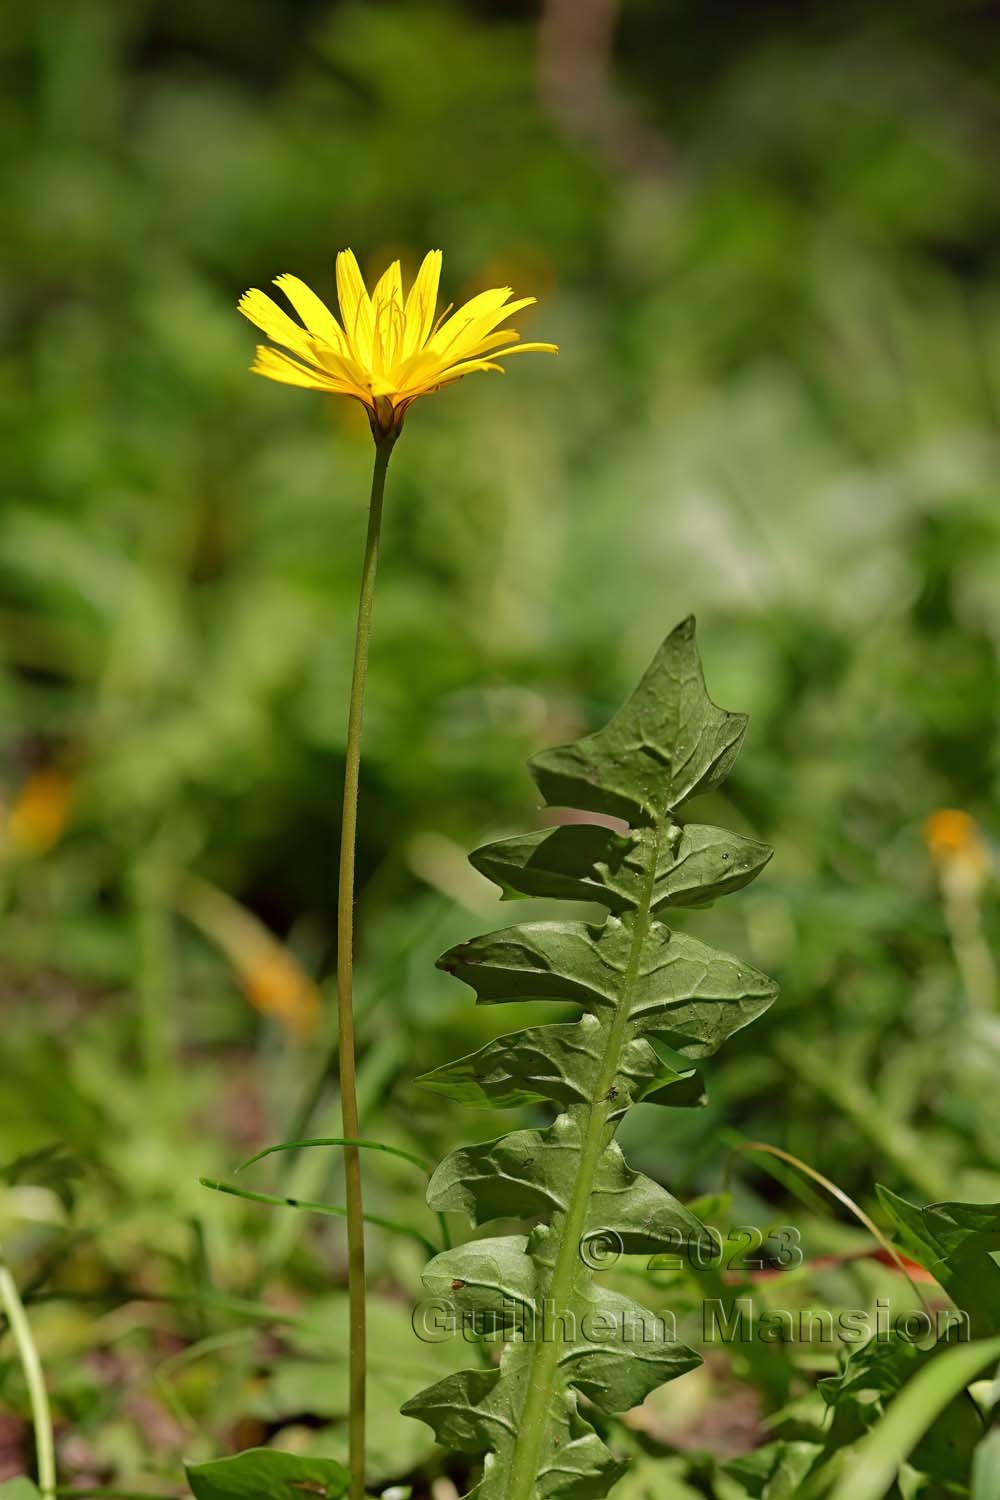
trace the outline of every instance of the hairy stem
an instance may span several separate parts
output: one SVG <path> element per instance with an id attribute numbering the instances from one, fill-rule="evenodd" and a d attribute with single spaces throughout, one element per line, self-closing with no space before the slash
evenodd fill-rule
<path id="1" fill-rule="evenodd" d="M 609 1096 L 619 1070 L 623 1043 L 630 1014 L 630 999 L 649 930 L 660 834 L 658 824 L 638 909 L 635 914 L 631 945 L 618 1005 L 612 1022 L 583 1137 L 579 1168 L 564 1223 L 562 1237 L 548 1292 L 554 1327 L 562 1327 L 570 1306 L 596 1170 L 607 1142 L 608 1120 L 611 1107 Z M 553 1383 L 561 1352 L 559 1340 L 543 1338 L 537 1345 L 527 1386 L 517 1445 L 509 1476 L 508 1500 L 534 1500 L 539 1465 L 552 1398 Z"/>
<path id="2" fill-rule="evenodd" d="M 393 439 L 377 438 L 358 610 L 345 758 L 337 908 L 337 967 L 340 1088 L 343 1136 L 356 1139 L 360 1134 L 357 1096 L 353 1004 L 353 940 L 356 837 L 362 727 L 375 582 L 386 473 Z M 345 1187 L 348 1253 L 350 1406 L 349 1413 L 350 1500 L 363 1500 L 365 1490 L 366 1304 L 364 1222 L 359 1148 L 353 1144 L 344 1147 Z"/>
<path id="3" fill-rule="evenodd" d="M 0 1304 L 9 1323 L 19 1356 L 30 1400 L 36 1447 L 38 1484 L 44 1500 L 51 1500 L 56 1488 L 56 1471 L 52 1420 L 42 1367 L 27 1316 L 11 1272 L 4 1262 L 0 1259 Z"/>

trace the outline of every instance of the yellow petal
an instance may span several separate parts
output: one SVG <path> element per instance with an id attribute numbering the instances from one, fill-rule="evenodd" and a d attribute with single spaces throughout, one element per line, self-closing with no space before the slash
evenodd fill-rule
<path id="1" fill-rule="evenodd" d="M 400 391 L 400 384 L 394 373 L 389 376 L 374 374 L 370 377 L 370 389 L 372 397 L 393 397 Z"/>
<path id="2" fill-rule="evenodd" d="M 387 269 L 377 283 L 371 297 L 373 308 L 376 314 L 380 306 L 387 303 L 395 302 L 402 306 L 403 300 L 400 262 L 396 259 Z"/>
<path id="3" fill-rule="evenodd" d="M 500 364 L 486 360 L 468 360 L 448 368 L 435 382 L 435 387 L 443 386 L 458 380 L 471 373 L 482 371 L 493 371 L 504 373 L 503 368 Z"/>
<path id="4" fill-rule="evenodd" d="M 409 388 L 418 383 L 422 385 L 434 382 L 447 370 L 457 364 L 480 358 L 503 346 L 518 342 L 518 334 L 510 329 L 485 336 L 475 346 L 463 351 L 458 358 L 450 351 L 446 354 L 435 353 L 432 346 L 419 352 L 401 365 L 395 373 L 401 387 Z"/>
<path id="5" fill-rule="evenodd" d="M 336 390 L 338 386 L 334 379 L 317 371 L 309 369 L 277 350 L 265 345 L 258 345 L 251 371 L 276 381 L 306 388 L 325 390 Z"/>
<path id="6" fill-rule="evenodd" d="M 275 278 L 275 283 L 289 300 L 309 332 L 330 345 L 341 355 L 347 352 L 343 332 L 329 307 L 300 279 L 287 272 Z"/>
<path id="7" fill-rule="evenodd" d="M 244 293 L 238 304 L 238 310 L 268 336 L 278 343 L 307 359 L 312 359 L 311 341 L 306 331 L 292 320 L 271 298 L 255 287 Z"/>
<path id="8" fill-rule="evenodd" d="M 329 374 L 335 379 L 360 390 L 367 390 L 371 375 L 370 371 L 364 369 L 354 360 L 347 356 L 340 356 L 327 346 L 317 346 L 314 356 L 314 362 L 323 371 Z"/>
<path id="9" fill-rule="evenodd" d="M 526 307 L 534 304 L 535 298 L 529 297 L 503 305 L 482 308 L 475 316 L 469 316 L 467 309 L 460 309 L 431 341 L 430 347 L 453 358 L 469 357 L 479 342 L 501 322 Z"/>
<path id="10" fill-rule="evenodd" d="M 449 364 L 480 357 L 504 345 L 515 345 L 520 343 L 520 336 L 516 330 L 504 329 L 484 335 L 466 348 L 466 340 L 458 340 L 445 356 L 436 356 L 441 361 Z"/>
<path id="11" fill-rule="evenodd" d="M 429 342 L 430 346 L 440 349 L 447 346 L 456 333 L 477 319 L 492 312 L 498 312 L 511 294 L 511 287 L 489 289 L 474 297 L 460 307 L 433 334 Z"/>
<path id="12" fill-rule="evenodd" d="M 442 259 L 442 251 L 433 249 L 424 258 L 405 303 L 405 319 L 406 325 L 401 356 L 404 360 L 423 346 L 432 328 L 437 301 Z"/>
<path id="13" fill-rule="evenodd" d="M 372 355 L 373 319 L 372 305 L 353 251 L 346 250 L 338 253 L 336 268 L 338 295 L 342 322 L 349 348 L 356 359 L 365 367 L 370 367 Z"/>
<path id="14" fill-rule="evenodd" d="M 397 352 L 402 344 L 404 329 L 404 316 L 400 264 L 398 260 L 390 265 L 377 284 L 372 295 L 374 328 L 373 337 L 373 368 L 383 375 L 391 370 L 397 360 Z"/>
<path id="15" fill-rule="evenodd" d="M 514 354 L 519 354 L 527 352 L 547 352 L 555 354 L 559 354 L 559 347 L 553 343 L 541 342 L 521 342 L 501 351 L 496 357 L 507 357 Z"/>

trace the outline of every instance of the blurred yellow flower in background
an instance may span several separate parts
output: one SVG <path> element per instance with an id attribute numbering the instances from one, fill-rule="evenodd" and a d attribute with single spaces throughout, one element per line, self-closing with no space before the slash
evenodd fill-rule
<path id="1" fill-rule="evenodd" d="M 924 839 L 932 857 L 939 866 L 951 865 L 963 869 L 967 876 L 977 883 L 986 875 L 989 862 L 987 849 L 976 820 L 966 812 L 956 809 L 939 809 L 926 819 L 923 826 Z"/>
<path id="2" fill-rule="evenodd" d="M 274 1017 L 289 1034 L 305 1040 L 316 1032 L 322 1015 L 322 999 L 319 989 L 291 951 L 253 914 L 222 889 L 189 872 L 179 878 L 175 894 L 176 907 L 227 956 L 249 1001 L 259 1012 Z"/>
<path id="3" fill-rule="evenodd" d="M 9 812 L 7 830 L 11 844 L 23 854 L 41 855 L 54 848 L 63 835 L 71 812 L 74 790 L 71 778 L 64 772 L 55 768 L 46 768 L 32 773 L 20 790 Z"/>
<path id="4" fill-rule="evenodd" d="M 257 1010 L 278 1020 L 290 1034 L 305 1039 L 314 1034 L 318 1027 L 322 1012 L 320 991 L 292 955 L 278 944 L 262 943 L 248 954 L 236 956 L 245 995 Z"/>
<path id="5" fill-rule="evenodd" d="M 287 272 L 274 280 L 303 322 L 297 324 L 271 297 L 254 288 L 241 297 L 238 309 L 266 335 L 297 358 L 266 345 L 260 345 L 251 371 L 278 382 L 350 396 L 365 404 L 375 437 L 398 435 L 406 408 L 415 400 L 476 371 L 503 371 L 498 359 L 522 352 L 558 352 L 551 343 L 522 343 L 516 330 L 497 326 L 537 300 L 531 296 L 510 302 L 511 287 L 494 288 L 478 294 L 449 316 L 450 308 L 435 319 L 442 258 L 441 250 L 428 252 L 408 293 L 404 296 L 399 260 L 392 262 L 369 295 L 353 251 L 343 250 L 337 257 L 336 275 L 341 322 L 307 285 Z"/>
<path id="6" fill-rule="evenodd" d="M 973 1008 L 992 1012 L 997 1009 L 997 975 L 992 953 L 983 931 L 980 907 L 983 891 L 991 870 L 991 854 L 978 823 L 971 815 L 959 809 L 938 809 L 925 820 L 923 827 L 924 840 L 934 862 L 943 901 L 945 920 L 968 1001 Z"/>

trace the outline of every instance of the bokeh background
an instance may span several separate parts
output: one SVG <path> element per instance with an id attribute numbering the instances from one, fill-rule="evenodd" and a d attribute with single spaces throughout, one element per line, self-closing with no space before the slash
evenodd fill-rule
<path id="1" fill-rule="evenodd" d="M 447 943 L 511 919 L 464 860 L 469 848 L 538 820 L 526 756 L 604 722 L 676 620 L 695 611 L 712 696 L 752 717 L 741 765 L 704 815 L 767 838 L 778 853 L 753 890 L 684 922 L 780 978 L 780 1003 L 709 1068 L 710 1107 L 688 1115 L 635 1111 L 625 1143 L 635 1163 L 685 1197 L 719 1188 L 729 1144 L 756 1137 L 791 1150 L 869 1205 L 876 1179 L 916 1198 L 1000 1198 L 1000 1043 L 993 972 L 1000 621 L 1000 199 L 1000 13 L 992 3 L 693 4 L 693 0 L 212 0 L 39 0 L 7 15 L 0 44 L 5 262 L 0 400 L 6 432 L 0 546 L 0 984 L 3 1000 L 0 1237 L 26 1293 L 54 1394 L 62 1470 L 72 1481 L 176 1493 L 180 1461 L 263 1440 L 335 1454 L 343 1450 L 343 1241 L 338 1223 L 222 1197 L 199 1185 L 272 1140 L 337 1133 L 330 1030 L 335 865 L 350 653 L 371 444 L 361 408 L 248 377 L 255 333 L 234 311 L 240 292 L 290 270 L 332 298 L 334 252 L 350 244 L 369 273 L 441 245 L 447 300 L 502 282 L 540 298 L 520 326 L 563 352 L 472 379 L 412 409 L 390 476 L 363 770 L 358 915 L 361 1087 L 366 1133 L 437 1158 L 455 1141 L 498 1134 L 510 1117 L 455 1110 L 412 1086 L 415 1075 L 517 1023 L 486 1013 L 432 964 Z M 394 1409 L 463 1352 L 416 1346 L 408 1322 L 423 1253 L 407 1236 L 372 1233 L 375 1478 L 447 1483 L 427 1432 Z M 668 1389 L 646 1442 L 738 1452 L 803 1372 L 777 1355 L 764 1369 L 711 1370 Z M 743 1164 L 742 1216 L 803 1214 L 816 1251 L 864 1243 L 841 1211 Z M 335 1150 L 264 1162 L 244 1179 L 254 1189 L 338 1201 Z M 418 1173 L 377 1158 L 367 1171 L 371 1210 L 431 1233 Z M 25 1394 L 8 1344 L 0 1346 L 0 1467 L 18 1473 L 28 1448 Z M 873 1296 L 877 1272 L 852 1267 L 825 1297 Z"/>

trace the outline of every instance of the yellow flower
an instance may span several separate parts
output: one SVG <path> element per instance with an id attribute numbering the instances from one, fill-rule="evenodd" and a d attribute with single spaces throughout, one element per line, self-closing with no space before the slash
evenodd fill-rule
<path id="1" fill-rule="evenodd" d="M 58 843 L 67 825 L 72 805 L 74 790 L 70 777 L 61 770 L 50 768 L 34 772 L 24 784 L 9 813 L 8 830 L 12 844 L 23 853 L 38 855 L 46 853 Z"/>
<path id="2" fill-rule="evenodd" d="M 224 953 L 238 974 L 247 997 L 259 1011 L 276 1017 L 292 1034 L 305 1037 L 314 1032 L 322 1016 L 322 999 L 318 988 L 305 972 L 293 954 L 279 942 L 261 921 L 222 889 L 191 873 L 178 879 L 175 896 L 178 908 L 200 931 Z"/>
<path id="3" fill-rule="evenodd" d="M 263 1013 L 273 1015 L 292 1033 L 306 1038 L 315 1032 L 322 1013 L 321 997 L 318 989 L 288 952 L 276 944 L 262 944 L 250 954 L 245 955 L 239 965 L 245 993 L 254 1007 Z"/>
<path id="4" fill-rule="evenodd" d="M 942 870 L 960 870 L 976 883 L 987 874 L 989 860 L 987 849 L 976 821 L 964 811 L 955 809 L 939 809 L 925 820 L 923 830 L 925 842 L 932 857 Z"/>
<path id="5" fill-rule="evenodd" d="M 296 357 L 260 344 L 251 371 L 283 383 L 350 396 L 366 405 L 375 438 L 397 436 L 406 410 L 413 401 L 476 371 L 503 370 L 498 360 L 511 354 L 536 351 L 557 352 L 555 344 L 520 342 L 517 331 L 497 328 L 511 315 L 536 302 L 532 296 L 510 302 L 511 287 L 483 291 L 450 315 L 450 307 L 435 320 L 442 255 L 440 250 L 428 252 L 408 293 L 404 296 L 399 261 L 393 262 L 369 295 L 352 250 L 339 253 L 336 268 L 340 323 L 320 298 L 297 277 L 285 273 L 274 280 L 302 320 L 299 325 L 262 291 L 252 288 L 240 299 L 239 310 L 274 342 Z"/>

